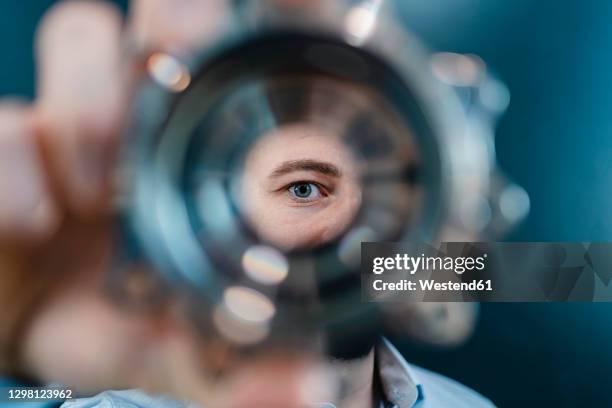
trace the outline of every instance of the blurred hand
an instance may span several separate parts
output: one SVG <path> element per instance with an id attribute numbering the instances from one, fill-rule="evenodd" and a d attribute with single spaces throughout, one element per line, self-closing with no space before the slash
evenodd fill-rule
<path id="1" fill-rule="evenodd" d="M 140 387 L 195 399 L 209 407 L 280 406 L 302 406 L 301 397 L 306 394 L 316 400 L 324 397 L 303 386 L 310 384 L 311 361 L 303 357 L 274 356 L 236 365 L 220 379 L 216 379 L 202 362 L 220 351 L 211 345 L 202 348 L 170 304 L 152 315 L 125 311 L 108 300 L 104 292 L 104 281 L 112 256 L 111 176 L 124 114 L 127 108 L 134 81 L 133 61 L 127 56 L 126 37 L 132 50 L 163 50 L 180 55 L 214 38 L 229 10 L 223 0 L 137 0 L 132 4 L 128 23 L 125 28 L 120 13 L 109 4 L 91 1 L 67 1 L 59 3 L 46 15 L 39 30 L 37 43 L 38 95 L 33 106 L 7 101 L 0 102 L 0 306 L 0 321 L 9 322 L 0 329 L 0 336 L 14 336 L 19 329 L 20 363 L 28 373 L 41 379 L 58 381 L 88 392 L 114 388 Z"/>

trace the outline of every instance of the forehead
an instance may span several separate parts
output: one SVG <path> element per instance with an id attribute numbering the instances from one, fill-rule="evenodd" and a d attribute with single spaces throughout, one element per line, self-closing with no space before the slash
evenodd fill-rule
<path id="1" fill-rule="evenodd" d="M 348 167 L 351 161 L 351 153 L 349 148 L 338 136 L 313 125 L 299 124 L 301 125 L 287 125 L 279 128 L 265 135 L 257 141 L 247 156 L 247 167 L 251 167 L 251 170 L 272 170 L 281 163 L 294 160 L 309 159 L 328 162 L 340 167 Z"/>

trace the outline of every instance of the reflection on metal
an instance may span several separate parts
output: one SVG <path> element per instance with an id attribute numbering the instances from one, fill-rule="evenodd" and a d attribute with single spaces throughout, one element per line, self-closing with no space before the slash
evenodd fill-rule
<path id="1" fill-rule="evenodd" d="M 348 11 L 345 21 L 345 28 L 348 42 L 356 46 L 364 43 L 374 30 L 377 22 L 377 18 L 381 3 L 381 0 L 371 0 L 354 7 Z"/>
<path id="2" fill-rule="evenodd" d="M 528 214 L 530 207 L 530 200 L 526 191 L 521 187 L 513 184 L 504 189 L 500 196 L 499 200 L 500 212 L 509 222 L 516 222 L 521 220 Z"/>
<path id="3" fill-rule="evenodd" d="M 339 246 L 338 251 L 339 257 L 344 264 L 351 267 L 356 267 L 360 265 L 361 255 L 361 242 L 372 242 L 377 241 L 377 235 L 373 229 L 367 226 L 360 226 L 362 227 L 355 228 L 349 231 L 343 238 Z"/>
<path id="4" fill-rule="evenodd" d="M 472 221 L 472 227 L 475 231 L 479 233 L 483 231 L 488 227 L 491 222 L 493 218 L 493 210 L 491 209 L 491 205 L 486 197 L 481 197 L 477 202 L 475 207 L 474 218 Z"/>
<path id="5" fill-rule="evenodd" d="M 197 198 L 197 210 L 201 218 L 209 221 L 208 227 L 210 228 L 211 232 L 224 239 L 231 239 L 232 228 L 228 228 L 237 222 L 231 208 L 231 204 L 228 199 L 224 186 L 224 176 L 208 172 L 206 178 L 202 178 L 200 187 L 198 185 Z M 213 217 L 208 215 L 214 214 Z"/>
<path id="6" fill-rule="evenodd" d="M 493 78 L 488 78 L 479 88 L 479 102 L 487 109 L 492 112 L 502 112 L 506 110 L 510 102 L 510 93 L 507 87 L 499 81 Z"/>
<path id="7" fill-rule="evenodd" d="M 191 82 L 191 76 L 185 65 L 182 64 L 179 60 L 172 56 L 164 53 L 154 53 L 146 60 L 146 67 L 149 74 L 158 84 L 171 91 L 176 92 L 180 92 L 185 90 Z"/>
<path id="8" fill-rule="evenodd" d="M 445 52 L 433 54 L 431 61 L 432 71 L 438 79 L 447 84 L 453 86 L 476 86 L 486 74 L 486 66 L 480 57 L 473 55 L 468 55 Z"/>
<path id="9" fill-rule="evenodd" d="M 223 336 L 234 343 L 246 345 L 260 342 L 268 336 L 269 332 L 269 325 L 266 323 L 258 323 L 248 322 L 237 317 L 223 306 L 217 306 L 213 313 L 213 320 L 216 327 Z"/>
<path id="10" fill-rule="evenodd" d="M 287 259 L 281 252 L 271 247 L 263 245 L 257 245 L 250 248 L 243 254 L 242 261 L 242 265 L 246 274 L 255 281 L 262 284 L 272 285 L 281 283 L 287 277 L 289 266 Z"/>
<path id="11" fill-rule="evenodd" d="M 233 286 L 227 288 L 224 293 L 224 304 L 230 312 L 231 312 L 237 317 L 248 322 L 255 323 L 263 323 L 267 322 L 274 316 L 276 312 L 274 304 L 264 295 L 256 290 L 242 286 Z"/>

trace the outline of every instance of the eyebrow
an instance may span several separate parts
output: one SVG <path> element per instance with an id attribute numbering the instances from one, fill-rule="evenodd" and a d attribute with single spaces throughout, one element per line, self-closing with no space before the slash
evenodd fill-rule
<path id="1" fill-rule="evenodd" d="M 314 171 L 326 175 L 336 177 L 340 177 L 341 173 L 338 167 L 330 163 L 318 161 L 310 159 L 304 159 L 302 160 L 287 161 L 282 163 L 274 169 L 270 176 L 271 178 L 275 177 L 279 177 L 286 174 L 297 171 Z"/>

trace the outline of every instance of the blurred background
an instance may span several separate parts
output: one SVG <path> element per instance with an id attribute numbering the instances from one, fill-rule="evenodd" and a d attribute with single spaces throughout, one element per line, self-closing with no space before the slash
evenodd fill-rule
<path id="1" fill-rule="evenodd" d="M 528 218 L 505 239 L 512 241 L 612 241 L 612 2 L 605 0 L 566 1 L 498 0 L 397 0 L 397 5 L 410 28 L 433 50 L 479 54 L 509 87 L 512 97 L 509 111 L 500 121 L 496 143 L 501 169 L 528 191 L 531 198 L 531 212 Z M 612 407 L 609 382 L 612 366 L 612 304 L 576 304 L 484 304 L 476 333 L 466 344 L 451 350 L 438 350 L 397 340 L 398 345 L 410 361 L 452 377 L 478 390 L 500 406 Z M 33 98 L 35 88 L 33 49 L 35 26 L 53 0 L 1 0 L 0 5 L 0 95 Z M 126 1 L 117 1 L 123 8 Z"/>

